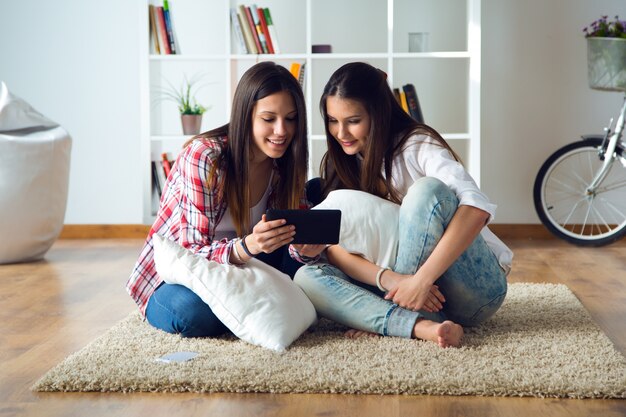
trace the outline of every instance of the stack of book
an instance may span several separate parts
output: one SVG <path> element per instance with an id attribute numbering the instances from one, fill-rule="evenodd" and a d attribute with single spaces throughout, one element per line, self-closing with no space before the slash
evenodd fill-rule
<path id="1" fill-rule="evenodd" d="M 416 90 L 413 84 L 407 84 L 402 87 L 402 91 L 398 88 L 394 88 L 393 91 L 396 98 L 404 110 L 415 120 L 420 123 L 424 123 L 424 118 L 416 91 Z"/>
<path id="2" fill-rule="evenodd" d="M 150 27 L 151 49 L 154 54 L 180 54 L 173 26 L 171 11 L 168 0 L 163 0 L 163 6 L 149 4 L 149 17 Z"/>
<path id="3" fill-rule="evenodd" d="M 240 53 L 251 54 L 279 54 L 280 50 L 277 33 L 271 15 L 269 8 L 261 8 L 253 4 L 249 6 L 239 5 L 237 9 L 233 8 L 230 9 L 231 19 L 231 24 L 238 47 Z"/>
<path id="4" fill-rule="evenodd" d="M 159 198 L 161 197 L 166 181 L 170 174 L 171 169 L 174 164 L 174 162 L 167 153 L 162 153 L 161 160 L 155 161 L 156 160 L 151 161 L 152 177 L 152 182 L 154 191 Z"/>

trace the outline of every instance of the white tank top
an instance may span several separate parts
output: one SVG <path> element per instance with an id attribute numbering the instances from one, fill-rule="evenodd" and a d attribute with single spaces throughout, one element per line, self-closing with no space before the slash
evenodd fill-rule
<path id="1" fill-rule="evenodd" d="M 230 240 L 237 237 L 236 231 L 230 211 L 227 209 L 220 222 L 215 229 L 215 240 L 220 240 L 225 238 Z M 271 187 L 273 174 L 273 170 L 267 185 L 267 187 L 263 195 L 257 204 L 249 210 L 250 225 L 252 227 L 261 220 L 262 216 L 266 211 L 268 199 L 271 192 Z"/>

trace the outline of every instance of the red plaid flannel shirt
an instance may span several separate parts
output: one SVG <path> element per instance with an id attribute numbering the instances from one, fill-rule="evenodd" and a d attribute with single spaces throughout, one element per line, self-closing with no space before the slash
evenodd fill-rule
<path id="1" fill-rule="evenodd" d="M 227 137 L 204 140 L 197 140 L 185 148 L 178 157 L 166 182 L 156 218 L 126 286 L 128 292 L 138 305 L 144 316 L 149 298 L 162 282 L 155 269 L 153 242 L 152 237 L 155 233 L 176 242 L 197 254 L 222 264 L 230 264 L 229 259 L 235 240 L 214 240 L 215 227 L 221 220 L 226 210 L 226 202 L 218 197 L 220 193 L 219 184 L 224 171 L 219 169 L 212 184 L 208 184 L 208 176 L 222 150 Z M 268 206 L 273 207 L 273 192 L 269 198 Z M 273 174 L 278 178 L 278 171 Z"/>

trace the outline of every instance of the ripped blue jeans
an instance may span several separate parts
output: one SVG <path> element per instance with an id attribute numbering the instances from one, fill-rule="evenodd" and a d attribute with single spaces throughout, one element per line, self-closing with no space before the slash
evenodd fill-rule
<path id="1" fill-rule="evenodd" d="M 417 319 L 426 319 L 439 322 L 451 320 L 464 326 L 475 326 L 489 318 L 498 310 L 505 298 L 507 289 L 506 275 L 495 256 L 480 234 L 465 251 L 435 283 L 446 298 L 443 309 L 436 313 L 407 310 L 383 298 L 385 294 L 377 288 L 352 279 L 335 266 L 323 263 L 305 266 L 299 269 L 294 280 L 305 292 L 314 305 L 319 315 L 353 328 L 385 335 L 411 338 Z M 414 274 L 432 252 L 458 208 L 458 199 L 452 190 L 439 180 L 429 177 L 418 180 L 411 186 L 400 207 L 399 220 L 399 246 L 394 271 L 404 274 Z"/>

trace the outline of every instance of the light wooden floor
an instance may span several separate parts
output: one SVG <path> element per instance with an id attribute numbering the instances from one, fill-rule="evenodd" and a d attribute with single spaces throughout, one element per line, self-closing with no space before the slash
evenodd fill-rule
<path id="1" fill-rule="evenodd" d="M 123 287 L 140 248 L 141 240 L 112 239 L 108 240 L 59 240 L 41 263 L 0 266 L 0 416 L 181 416 L 378 416 L 596 416 L 609 417 L 626 416 L 626 400 L 577 400 L 516 398 L 421 396 L 222 394 L 184 394 L 34 393 L 28 389 L 41 375 L 68 355 L 83 347 L 134 309 L 134 304 Z M 583 249 L 555 240 L 508 240 L 516 255 L 510 281 L 565 283 L 578 297 L 621 352 L 626 355 L 626 239 L 612 246 L 598 249 Z"/>

